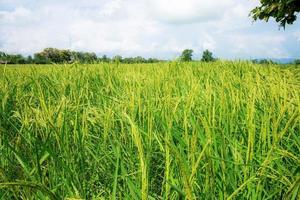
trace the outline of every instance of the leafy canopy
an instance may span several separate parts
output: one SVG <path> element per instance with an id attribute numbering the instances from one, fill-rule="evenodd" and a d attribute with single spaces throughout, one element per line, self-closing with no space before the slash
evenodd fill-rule
<path id="1" fill-rule="evenodd" d="M 206 62 L 210 62 L 215 61 L 215 58 L 213 57 L 213 53 L 208 50 L 205 50 L 202 55 L 202 57 L 201 61 Z"/>
<path id="2" fill-rule="evenodd" d="M 192 61 L 192 58 L 193 50 L 189 49 L 185 49 L 182 53 L 180 57 L 180 60 L 186 62 Z"/>
<path id="3" fill-rule="evenodd" d="M 280 23 L 281 26 L 285 28 L 286 24 L 293 24 L 294 20 L 295 22 L 297 18 L 297 13 L 300 12 L 300 0 L 260 0 L 261 5 L 253 9 L 250 14 L 253 18 L 255 20 L 263 20 L 268 21 L 270 17 L 271 17 L 275 18 L 276 22 Z"/>

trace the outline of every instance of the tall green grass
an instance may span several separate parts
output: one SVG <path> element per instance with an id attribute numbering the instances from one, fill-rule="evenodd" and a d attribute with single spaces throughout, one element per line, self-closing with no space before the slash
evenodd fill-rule
<path id="1" fill-rule="evenodd" d="M 123 65 L 108 64 L 90 65 L 44 66 L 7 66 L 0 69 L 0 199 L 242 199 L 299 199 L 300 187 L 300 68 L 282 67 L 275 65 L 256 65 L 245 62 L 233 62 L 199 63 L 174 63 Z"/>

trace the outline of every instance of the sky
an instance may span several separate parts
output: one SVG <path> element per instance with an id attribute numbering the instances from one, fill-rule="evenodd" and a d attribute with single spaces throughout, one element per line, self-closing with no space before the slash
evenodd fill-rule
<path id="1" fill-rule="evenodd" d="M 272 20 L 268 22 L 254 22 L 249 16 L 250 10 L 259 4 L 258 0 L 0 0 L 0 50 L 9 53 L 20 53 L 24 55 L 32 54 L 48 47 L 94 52 L 100 55 L 142 56 L 147 58 L 152 57 L 163 59 L 175 59 L 186 48 L 194 50 L 194 58 L 200 58 L 203 50 L 208 49 L 213 52 L 216 57 L 227 59 L 281 58 L 300 58 L 300 18 L 291 26 L 287 26 L 285 30 Z"/>

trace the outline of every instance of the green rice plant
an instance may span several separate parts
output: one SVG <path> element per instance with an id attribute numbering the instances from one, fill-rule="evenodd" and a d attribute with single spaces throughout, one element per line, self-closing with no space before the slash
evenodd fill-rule
<path id="1" fill-rule="evenodd" d="M 0 199 L 244 199 L 289 199 L 298 200 L 300 196 L 300 69 L 294 66 L 266 65 L 258 65 L 247 62 L 218 61 L 213 63 L 191 62 L 187 63 L 175 62 L 148 64 L 118 64 L 26 65 L 0 66 Z"/>

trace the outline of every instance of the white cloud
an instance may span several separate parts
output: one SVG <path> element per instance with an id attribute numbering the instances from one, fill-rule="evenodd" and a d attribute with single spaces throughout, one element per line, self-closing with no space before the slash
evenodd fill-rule
<path id="1" fill-rule="evenodd" d="M 215 50 L 217 45 L 216 42 L 212 36 L 208 34 L 206 34 L 204 38 L 204 41 L 202 47 L 203 50 L 207 49 L 212 51 Z"/>
<path id="2" fill-rule="evenodd" d="M 18 7 L 11 11 L 1 11 L 0 9 L 0 23 L 8 24 L 13 23 L 18 23 L 19 21 L 23 21 L 31 17 L 31 11 L 23 7 Z"/>
<path id="3" fill-rule="evenodd" d="M 289 57 L 289 53 L 284 50 L 283 46 L 286 41 L 286 39 L 284 36 L 271 34 L 269 35 L 251 34 L 246 34 L 242 35 L 235 35 L 230 37 L 229 42 L 230 40 L 232 45 L 231 49 L 234 54 L 239 56 L 244 55 L 251 55 L 254 57 L 260 58 L 264 57 L 275 58 L 282 58 Z"/>
<path id="4" fill-rule="evenodd" d="M 248 16 L 249 11 L 256 5 L 257 1 L 239 0 L 178 0 L 174 1 L 168 0 L 90 0 L 85 2 L 77 0 L 45 0 L 41 1 L 25 0 L 0 0 L 0 50 L 10 52 L 27 54 L 35 52 L 47 47 L 68 48 L 99 53 L 120 54 L 124 56 L 140 55 L 145 56 L 155 56 L 161 58 L 173 58 L 179 55 L 183 49 L 189 48 L 194 50 L 195 57 L 200 57 L 202 50 L 209 49 L 219 56 L 227 58 L 274 57 L 288 56 L 300 48 L 285 48 L 289 45 L 294 45 L 293 39 L 300 41 L 299 28 L 283 31 L 279 31 L 276 23 L 250 23 L 253 21 Z"/>
<path id="5" fill-rule="evenodd" d="M 149 8 L 152 14 L 156 18 L 163 21 L 170 23 L 185 23 L 202 22 L 206 22 L 218 19 L 222 17 L 227 9 L 234 4 L 232 0 L 221 0 L 223 1 L 215 0 L 204 1 L 194 0 L 179 0 L 175 1 L 171 0 L 153 0 L 149 2 L 150 7 Z"/>
<path id="6" fill-rule="evenodd" d="M 299 31 L 294 33 L 294 36 L 298 39 L 296 40 L 300 41 L 300 29 Z"/>
<path id="7" fill-rule="evenodd" d="M 122 8 L 122 5 L 123 1 L 121 0 L 113 0 L 111 1 L 106 3 L 103 8 L 102 11 L 104 15 L 111 16 L 117 11 Z"/>

